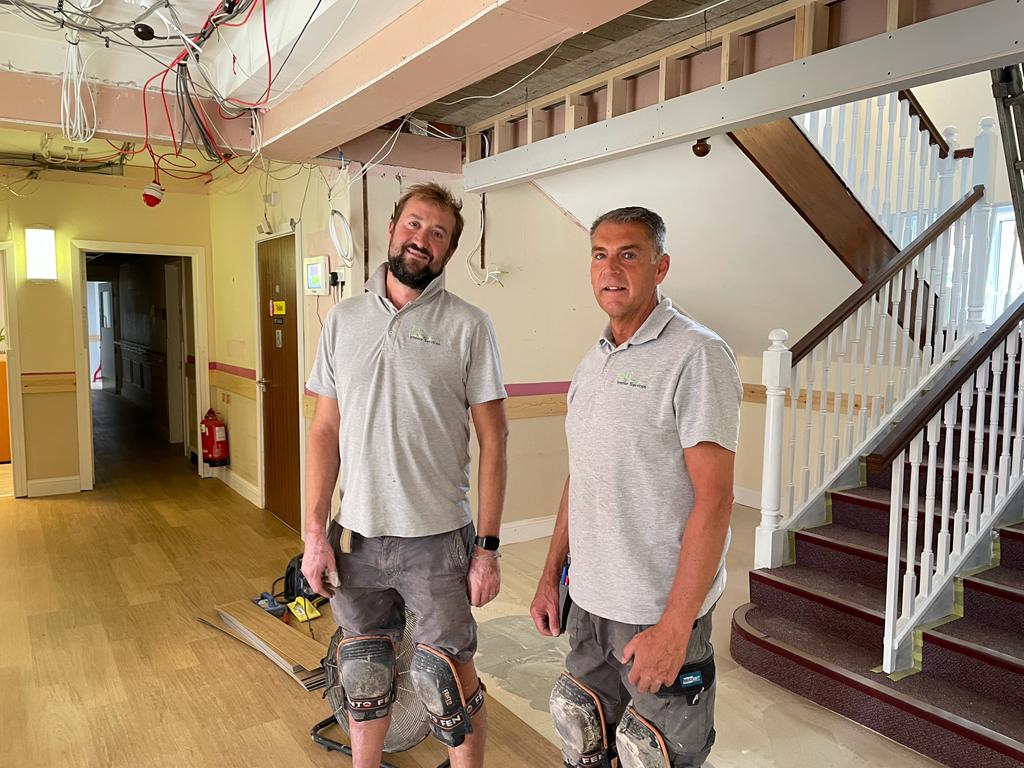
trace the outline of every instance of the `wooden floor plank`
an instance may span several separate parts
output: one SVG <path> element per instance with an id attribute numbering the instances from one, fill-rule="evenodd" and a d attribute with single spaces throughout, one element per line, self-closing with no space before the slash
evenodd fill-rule
<path id="1" fill-rule="evenodd" d="M 217 480 L 199 480 L 179 449 L 149 444 L 152 431 L 138 412 L 101 395 L 95 400 L 97 489 L 91 493 L 31 500 L 0 499 L 0 606 L 5 617 L 0 646 L 0 765 L 21 768 L 222 768 L 333 768 L 350 765 L 348 758 L 326 752 L 311 741 L 308 729 L 331 712 L 320 692 L 307 693 L 260 653 L 195 621 L 200 612 L 271 589 L 290 557 L 302 551 L 300 537 L 267 513 L 253 507 Z M 490 726 L 487 766 L 509 768 L 561 765 L 557 749 L 488 695 Z M 414 750 L 387 758 L 399 768 L 435 768 L 446 752 L 430 737 Z M 334 625 L 327 619 L 312 622 L 318 642 L 327 643 Z"/>

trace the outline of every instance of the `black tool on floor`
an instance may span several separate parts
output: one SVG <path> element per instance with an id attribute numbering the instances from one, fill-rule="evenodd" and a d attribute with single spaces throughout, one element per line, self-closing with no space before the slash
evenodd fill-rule
<path id="1" fill-rule="evenodd" d="M 323 735 L 323 732 L 332 726 L 337 724 L 337 719 L 332 715 L 315 724 L 309 732 L 313 741 L 323 747 L 328 751 L 336 751 L 351 757 L 352 753 L 351 747 L 347 745 Z M 450 761 L 446 759 L 436 767 L 439 768 L 450 768 Z M 383 761 L 381 761 L 381 768 L 397 768 L 393 764 Z"/>

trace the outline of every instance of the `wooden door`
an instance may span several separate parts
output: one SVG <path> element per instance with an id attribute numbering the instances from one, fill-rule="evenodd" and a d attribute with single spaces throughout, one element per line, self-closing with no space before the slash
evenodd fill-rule
<path id="1" fill-rule="evenodd" d="M 296 262 L 294 235 L 288 235 L 258 244 L 261 365 L 260 387 L 262 391 L 265 500 L 266 508 L 285 523 L 296 530 L 300 528 L 300 451 L 298 346 L 297 339 L 298 305 L 296 293 Z"/>

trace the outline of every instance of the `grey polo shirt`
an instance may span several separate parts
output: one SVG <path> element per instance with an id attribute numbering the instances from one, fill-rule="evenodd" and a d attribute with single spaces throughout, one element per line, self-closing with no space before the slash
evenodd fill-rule
<path id="1" fill-rule="evenodd" d="M 717 334 L 676 311 L 668 298 L 661 301 L 635 335 L 616 348 L 610 327 L 578 366 L 569 389 L 566 423 L 570 462 L 569 535 L 572 560 L 570 590 L 575 602 L 589 612 L 614 621 L 642 625 L 656 624 L 664 611 L 677 568 L 683 533 L 694 503 L 694 492 L 682 450 L 708 440 L 734 452 L 737 447 L 742 388 L 734 355 Z M 726 539 L 717 574 L 698 615 L 706 613 L 724 592 Z"/>
<path id="2" fill-rule="evenodd" d="M 366 282 L 367 293 L 342 301 L 328 313 L 307 388 L 319 395 L 337 399 L 340 413 L 340 524 L 365 536 L 426 536 L 453 530 L 472 521 L 468 495 L 470 475 L 469 406 L 506 398 L 498 350 L 491 321 L 483 311 L 443 289 L 443 275 L 434 280 L 419 297 L 398 311 L 386 297 L 386 264 Z"/>

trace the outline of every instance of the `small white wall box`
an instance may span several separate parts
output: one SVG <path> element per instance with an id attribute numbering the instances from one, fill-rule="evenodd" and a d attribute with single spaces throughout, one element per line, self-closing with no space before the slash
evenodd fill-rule
<path id="1" fill-rule="evenodd" d="M 329 276 L 326 256 L 316 256 L 304 258 L 305 294 L 319 296 L 329 294 Z"/>

